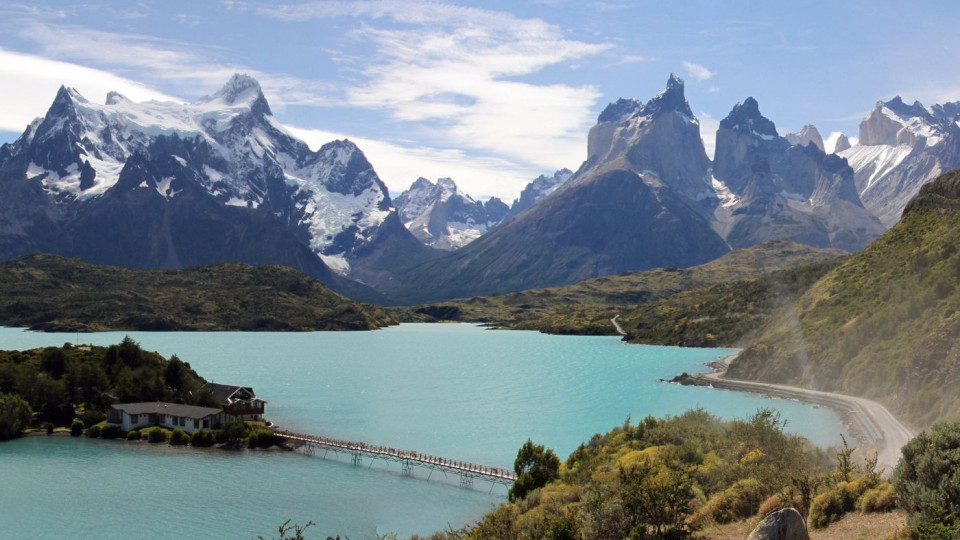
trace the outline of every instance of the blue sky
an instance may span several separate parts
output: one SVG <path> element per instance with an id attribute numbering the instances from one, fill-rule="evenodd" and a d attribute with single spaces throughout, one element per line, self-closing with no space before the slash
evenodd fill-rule
<path id="1" fill-rule="evenodd" d="M 929 104 L 960 100 L 960 5 L 950 1 L 915 2 L 854 1 L 832 2 L 581 0 L 454 2 L 403 0 L 272 2 L 212 1 L 0 3 L 0 141 L 13 141 L 32 118 L 44 114 L 60 84 L 71 85 L 92 100 L 101 101 L 112 88 L 134 100 L 167 99 L 189 101 L 216 91 L 235 71 L 254 75 L 260 82 L 277 118 L 313 146 L 347 136 L 362 148 L 394 195 L 419 177 L 451 176 L 466 192 L 483 199 L 494 194 L 510 202 L 533 177 L 564 167 L 576 169 L 586 156 L 586 134 L 605 105 L 623 96 L 646 100 L 659 91 L 672 71 L 685 79 L 688 102 L 700 120 L 706 144 L 712 146 L 715 127 L 736 103 L 752 95 L 782 134 L 814 123 L 825 137 L 834 130 L 856 137 L 858 124 L 878 100 L 896 96 Z"/>

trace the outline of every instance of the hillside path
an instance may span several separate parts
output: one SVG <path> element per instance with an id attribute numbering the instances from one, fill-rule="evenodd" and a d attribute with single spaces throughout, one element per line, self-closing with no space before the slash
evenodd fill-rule
<path id="1" fill-rule="evenodd" d="M 914 437 L 914 433 L 900 422 L 888 409 L 879 403 L 863 398 L 784 385 L 721 378 L 723 371 L 695 376 L 709 382 L 713 387 L 765 394 L 829 407 L 838 412 L 860 444 L 865 450 L 876 449 L 878 458 L 877 467 L 888 477 L 901 457 L 901 448 Z"/>
<path id="2" fill-rule="evenodd" d="M 614 326 L 617 333 L 623 336 L 627 335 L 625 331 L 622 328 L 617 321 L 618 317 L 619 319 L 620 314 L 618 314 L 611 319 L 610 320 L 611 322 Z"/>

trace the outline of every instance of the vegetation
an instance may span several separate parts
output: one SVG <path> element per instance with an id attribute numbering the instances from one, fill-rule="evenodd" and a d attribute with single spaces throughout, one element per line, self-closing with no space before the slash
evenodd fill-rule
<path id="1" fill-rule="evenodd" d="M 528 493 L 545 485 L 557 477 L 560 464 L 559 460 L 552 450 L 545 449 L 543 445 L 535 445 L 530 439 L 521 447 L 515 460 L 514 468 L 517 478 L 509 492 L 509 499 L 513 501 L 524 498 Z"/>
<path id="2" fill-rule="evenodd" d="M 960 420 L 960 388 L 954 383 L 960 352 L 956 345 L 960 330 L 960 187 L 960 171 L 954 171 L 925 186 L 920 196 L 908 207 L 899 223 L 861 252 L 847 259 L 808 289 L 798 300 L 771 317 L 757 340 L 744 350 L 732 365 L 728 376 L 813 387 L 876 399 L 913 425 L 924 427 L 941 420 Z"/>
<path id="3" fill-rule="evenodd" d="M 182 446 L 187 445 L 190 441 L 190 436 L 184 430 L 179 428 L 175 428 L 172 432 L 170 436 L 170 444 L 176 446 Z"/>
<path id="4" fill-rule="evenodd" d="M 537 289 L 391 310 L 392 315 L 403 321 L 452 321 L 485 323 L 505 328 L 529 329 L 558 334 L 614 335 L 615 331 L 610 319 L 677 294 L 759 276 L 770 272 L 792 268 L 844 255 L 840 250 L 814 248 L 786 240 L 777 240 L 749 248 L 735 250 L 711 262 L 687 269 L 673 267 L 626 273 L 590 279 L 568 286 Z"/>
<path id="5" fill-rule="evenodd" d="M 96 265 L 52 255 L 37 255 L 0 263 L 0 324 L 49 331 L 154 330 L 367 330 L 394 324 L 393 319 L 378 307 L 357 303 L 331 291 L 318 281 L 291 269 L 277 266 L 255 267 L 238 263 L 207 266 L 176 271 L 146 271 Z"/>
<path id="6" fill-rule="evenodd" d="M 215 437 L 213 431 L 206 429 L 202 429 L 193 433 L 190 439 L 190 445 L 197 447 L 211 447 L 215 442 Z"/>
<path id="7" fill-rule="evenodd" d="M 49 422 L 59 426 L 68 426 L 80 417 L 88 426 L 104 420 L 107 406 L 116 402 L 164 401 L 197 405 L 220 406 L 209 393 L 201 392 L 204 381 L 189 365 L 174 356 L 168 361 L 157 353 L 144 351 L 137 343 L 128 337 L 119 344 L 108 347 L 73 346 L 68 343 L 62 347 L 50 347 L 25 351 L 0 351 L 0 392 L 17 396 L 26 402 L 35 414 L 32 420 L 37 426 Z M 109 426 L 104 426 L 94 432 L 96 437 L 113 438 L 126 435 Z"/>
<path id="8" fill-rule="evenodd" d="M 912 528 L 911 536 L 917 538 L 960 538 L 960 423 L 939 423 L 928 432 L 921 433 L 903 448 L 903 457 L 894 471 L 893 481 L 899 505 L 909 513 L 909 522 Z"/>
<path id="9" fill-rule="evenodd" d="M 30 405 L 18 395 L 0 393 L 0 441 L 9 439 L 19 437 L 29 425 L 33 415 Z"/>
<path id="10" fill-rule="evenodd" d="M 745 420 L 722 421 L 701 410 L 663 419 L 648 417 L 634 426 L 629 420 L 605 435 L 597 435 L 573 452 L 559 468 L 554 479 L 521 495 L 511 493 L 511 502 L 492 510 L 472 529 L 435 534 L 433 538 L 510 539 L 673 539 L 696 538 L 698 530 L 748 518 L 756 519 L 781 508 L 792 507 L 824 526 L 843 514 L 858 511 L 890 511 L 892 487 L 873 472 L 874 459 L 861 463 L 850 459 L 851 452 L 846 447 L 833 453 L 814 448 L 803 438 L 785 433 L 778 413 L 763 409 Z M 518 454 L 518 462 L 533 463 L 549 452 L 528 441 Z"/>

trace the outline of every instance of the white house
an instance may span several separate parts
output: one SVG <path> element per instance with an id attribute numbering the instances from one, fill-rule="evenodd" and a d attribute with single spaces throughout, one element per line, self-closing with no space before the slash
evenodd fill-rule
<path id="1" fill-rule="evenodd" d="M 222 428 L 224 424 L 232 421 L 232 417 L 222 409 L 161 402 L 143 402 L 111 405 L 107 412 L 107 422 L 119 426 L 123 431 L 127 431 L 154 426 L 159 426 L 170 429 L 179 428 L 190 434 L 201 429 L 216 431 Z"/>

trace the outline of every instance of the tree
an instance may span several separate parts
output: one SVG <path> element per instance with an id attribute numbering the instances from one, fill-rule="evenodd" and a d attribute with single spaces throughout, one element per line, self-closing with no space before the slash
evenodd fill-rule
<path id="1" fill-rule="evenodd" d="M 930 432 L 923 432 L 902 448 L 903 455 L 894 471 L 893 480 L 899 506 L 908 512 L 911 525 L 919 528 L 937 526 L 952 528 L 960 525 L 960 423 L 940 423 L 935 425 Z"/>
<path id="2" fill-rule="evenodd" d="M 0 440 L 5 440 L 20 436 L 25 428 L 28 426 L 32 418 L 33 412 L 27 402 L 17 394 L 6 394 L 0 393 Z"/>
<path id="3" fill-rule="evenodd" d="M 551 480 L 557 477 L 560 463 L 559 459 L 551 449 L 547 449 L 542 445 L 536 445 L 529 439 L 518 452 L 514 467 L 517 478 L 508 493 L 510 501 L 515 501 L 521 499 L 528 493 L 545 485 Z"/>

